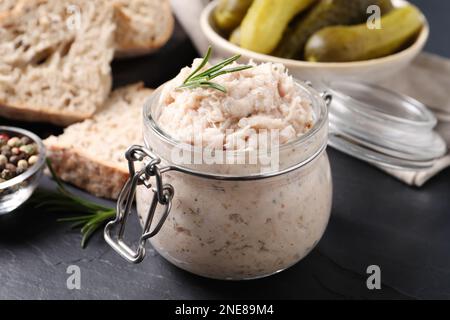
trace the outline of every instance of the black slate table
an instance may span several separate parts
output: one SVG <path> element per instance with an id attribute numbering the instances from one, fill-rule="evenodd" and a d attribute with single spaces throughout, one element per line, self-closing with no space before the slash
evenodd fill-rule
<path id="1" fill-rule="evenodd" d="M 341 299 L 345 298 L 386 299 L 450 298 L 450 170 L 445 171 L 421 189 L 408 187 L 367 164 L 351 158 L 329 148 L 333 172 L 334 198 L 332 215 L 327 231 L 317 248 L 305 259 L 287 271 L 265 279 L 243 282 L 229 282 L 204 279 L 178 269 L 150 250 L 145 261 L 138 265 L 128 264 L 107 246 L 100 234 L 95 235 L 86 250 L 80 249 L 80 234 L 55 220 L 61 215 L 52 215 L 26 206 L 11 215 L 0 217 L 0 299 L 265 299 L 269 298 L 300 299 Z M 115 86 L 143 80 L 147 86 L 155 87 L 174 76 L 181 67 L 189 63 L 197 54 L 182 29 L 178 25 L 174 37 L 164 49 L 151 56 L 115 62 L 113 66 Z M 450 57 L 450 44 L 445 33 L 450 28 L 445 14 L 450 12 L 450 2 L 435 0 L 415 0 L 431 20 L 432 34 L 427 50 Z M 378 265 L 381 270 L 382 290 L 369 291 L 366 285 L 366 270 L 369 265 Z M 71 265 L 78 265 L 81 271 L 81 290 L 67 290 L 67 267 Z M 49 126 L 14 122 L 0 119 L 0 123 L 16 125 L 36 131 L 43 137 L 51 133 L 59 133 L 61 129 Z M 43 178 L 40 188 L 53 189 L 55 184 L 47 178 Z M 130 225 L 130 232 L 139 232 L 138 223 Z M 75 190 L 79 194 L 94 199 L 83 192 Z M 109 201 L 97 200 L 112 205 Z"/>

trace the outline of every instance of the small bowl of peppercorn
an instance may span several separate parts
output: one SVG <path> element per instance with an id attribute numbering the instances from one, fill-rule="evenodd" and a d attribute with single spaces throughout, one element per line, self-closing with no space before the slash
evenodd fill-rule
<path id="1" fill-rule="evenodd" d="M 28 200 L 36 188 L 43 173 L 45 161 L 45 148 L 40 138 L 31 132 L 19 128 L 4 126 L 0 126 L 0 215 L 6 214 L 11 212 Z"/>

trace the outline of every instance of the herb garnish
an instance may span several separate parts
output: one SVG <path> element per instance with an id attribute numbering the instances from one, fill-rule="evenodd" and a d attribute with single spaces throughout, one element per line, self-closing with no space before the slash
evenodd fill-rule
<path id="1" fill-rule="evenodd" d="M 212 52 L 212 48 L 210 46 L 200 65 L 196 68 L 194 72 L 190 75 L 188 77 L 179 88 L 194 89 L 192 88 L 202 87 L 215 89 L 225 93 L 227 92 L 225 87 L 216 83 L 209 81 L 219 76 L 226 74 L 240 71 L 252 68 L 252 66 L 248 65 L 225 69 L 223 68 L 239 59 L 242 55 L 236 55 L 225 60 L 219 63 L 203 72 L 199 73 L 205 66 L 208 62 Z"/>
<path id="2" fill-rule="evenodd" d="M 73 213 L 82 213 L 82 215 L 58 219 L 57 222 L 72 222 L 71 228 L 81 228 L 82 239 L 81 242 L 81 247 L 85 248 L 90 237 L 109 220 L 115 217 L 116 213 L 116 210 L 90 201 L 79 197 L 73 194 L 65 188 L 62 182 L 56 174 L 49 160 L 47 158 L 47 165 L 51 174 L 57 185 L 57 192 L 41 192 L 34 195 L 32 201 L 35 205 L 36 208 L 45 208 L 46 211 L 59 212 L 70 210 Z"/>

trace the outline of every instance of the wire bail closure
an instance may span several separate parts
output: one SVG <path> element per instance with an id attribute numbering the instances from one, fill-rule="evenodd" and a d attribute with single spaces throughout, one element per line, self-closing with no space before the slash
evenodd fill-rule
<path id="1" fill-rule="evenodd" d="M 129 262 L 136 263 L 140 263 L 145 257 L 145 245 L 147 240 L 155 235 L 160 231 L 170 212 L 174 193 L 174 189 L 172 185 L 163 183 L 160 164 L 162 160 L 151 151 L 139 145 L 134 145 L 129 148 L 126 153 L 130 176 L 121 191 L 118 198 L 116 218 L 107 224 L 104 231 L 104 237 L 107 243 L 118 253 Z M 135 199 L 136 189 L 138 185 L 143 185 L 154 192 L 152 200 L 146 220 L 144 224 L 142 233 L 139 240 L 137 250 L 132 249 L 123 239 L 127 220 L 132 210 L 133 204 Z M 162 216 L 152 231 L 151 227 L 158 204 L 163 206 Z M 135 163 L 144 161 L 147 158 L 151 160 L 142 169 L 136 171 Z M 116 236 L 112 236 L 112 229 L 117 226 L 120 226 Z M 150 180 L 154 176 L 156 184 L 152 187 Z M 164 172 L 170 171 L 170 168 L 165 168 Z"/>

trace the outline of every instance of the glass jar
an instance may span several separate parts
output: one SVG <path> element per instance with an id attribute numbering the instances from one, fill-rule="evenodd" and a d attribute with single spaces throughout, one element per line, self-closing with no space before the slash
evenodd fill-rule
<path id="1" fill-rule="evenodd" d="M 146 105 L 144 112 L 144 133 L 145 147 L 134 146 L 127 152 L 130 168 L 131 177 L 119 198 L 117 219 L 106 226 L 105 239 L 114 249 L 131 262 L 140 262 L 145 256 L 145 241 L 149 238 L 154 249 L 167 260 L 179 267 L 195 274 L 211 278 L 233 280 L 260 278 L 279 272 L 293 265 L 306 256 L 316 245 L 325 231 L 330 216 L 332 197 L 332 182 L 329 162 L 326 152 L 328 128 L 328 116 L 327 103 L 330 97 L 321 95 L 309 86 L 298 83 L 299 88 L 311 100 L 316 122 L 309 132 L 294 141 L 281 146 L 277 150 L 277 170 L 263 169 L 261 164 L 216 164 L 176 162 L 173 155 L 186 150 L 193 160 L 201 151 L 189 145 L 183 145 L 173 140 L 162 131 L 154 119 L 158 118 L 160 96 L 162 88 L 157 89 Z M 137 251 L 130 248 L 123 240 L 124 223 L 131 210 L 131 205 L 135 192 L 138 215 L 144 229 Z M 111 230 L 117 224 L 120 228 L 117 236 L 113 236 Z M 136 172 L 135 162 L 143 162 L 143 167 Z M 232 155 L 236 159 L 245 155 L 236 153 Z M 273 150 L 267 158 L 273 157 Z"/>

